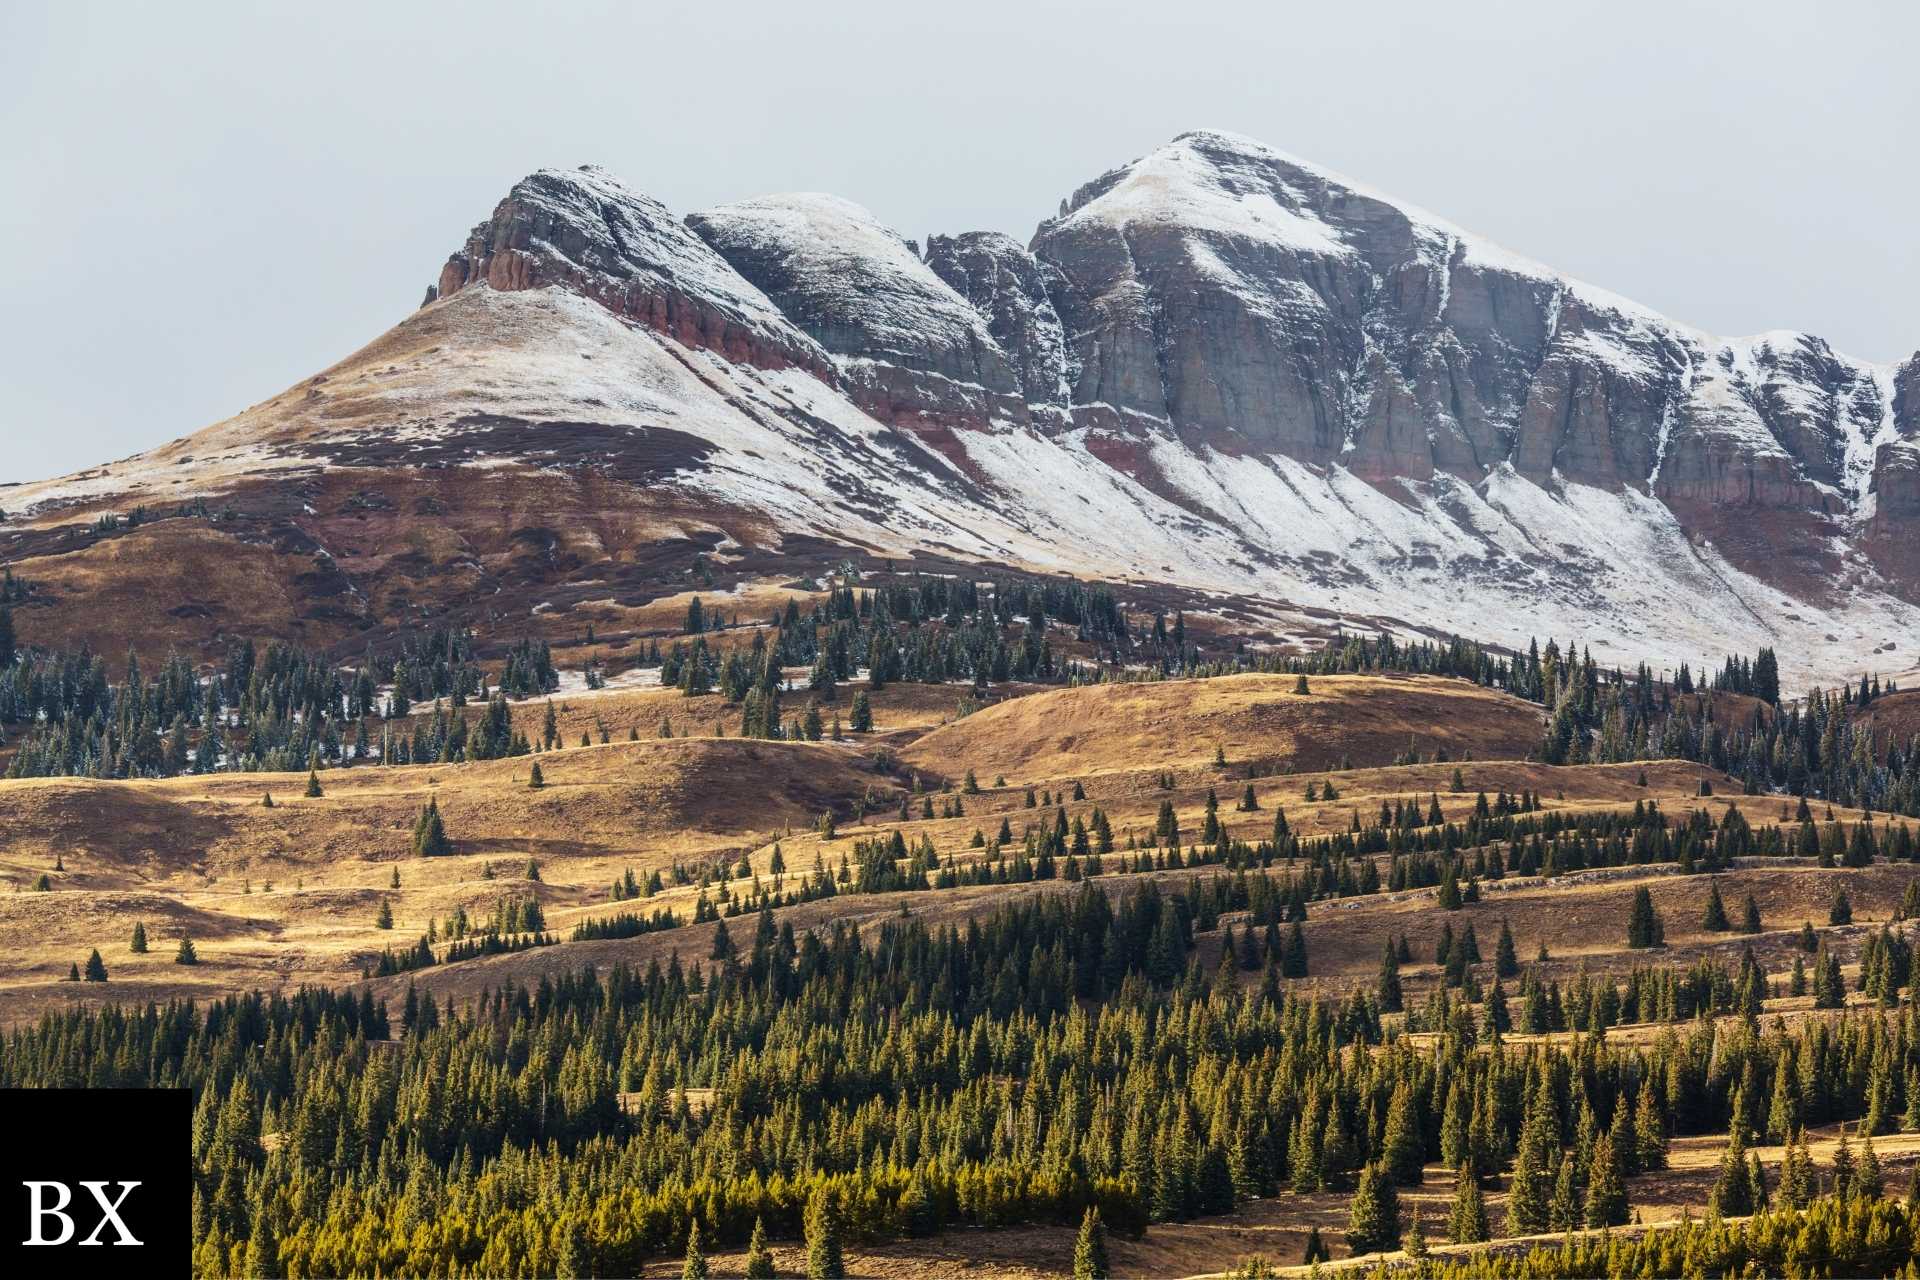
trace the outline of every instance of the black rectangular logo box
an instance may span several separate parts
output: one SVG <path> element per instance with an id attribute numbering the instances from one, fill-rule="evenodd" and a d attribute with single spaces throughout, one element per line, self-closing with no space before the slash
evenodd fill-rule
<path id="1" fill-rule="evenodd" d="M 113 1265 L 116 1269 L 144 1266 L 151 1275 L 186 1274 L 191 1264 L 192 1094 L 184 1089 L 0 1089 L 0 1273 L 19 1276 L 49 1274 L 73 1260 Z"/>

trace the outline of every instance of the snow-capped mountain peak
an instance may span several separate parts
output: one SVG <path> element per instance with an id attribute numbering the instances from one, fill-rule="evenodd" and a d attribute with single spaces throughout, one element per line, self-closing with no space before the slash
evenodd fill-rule
<path id="1" fill-rule="evenodd" d="M 412 561 L 353 546 L 360 525 L 327 514 L 326 493 L 341 490 L 342 513 L 404 507 L 383 488 L 428 477 L 516 477 L 515 501 L 538 501 L 538 535 L 512 529 L 461 480 L 435 508 L 434 525 L 494 577 L 444 587 L 498 609 L 516 574 L 553 598 L 582 571 L 554 551 L 561 511 L 582 528 L 576 557 L 604 593 L 675 546 L 726 547 L 747 558 L 844 554 L 1025 567 L 1207 596 L 1287 631 L 1341 618 L 1516 644 L 1549 632 L 1621 662 L 1776 647 L 1790 672 L 1880 665 L 1920 619 L 1920 357 L 1891 368 L 1851 359 L 1801 332 L 1719 339 L 1507 251 L 1429 212 L 1242 136 L 1197 130 L 1084 184 L 1024 244 L 995 232 L 931 236 L 924 250 L 846 199 L 813 193 L 767 196 L 679 217 L 601 169 L 541 170 L 518 183 L 443 267 L 427 306 L 349 360 L 234 419 L 141 458 L 9 495 L 8 519 L 47 530 L 104 506 L 210 493 L 276 510 L 324 551 L 371 619 L 412 590 L 381 585 Z"/>

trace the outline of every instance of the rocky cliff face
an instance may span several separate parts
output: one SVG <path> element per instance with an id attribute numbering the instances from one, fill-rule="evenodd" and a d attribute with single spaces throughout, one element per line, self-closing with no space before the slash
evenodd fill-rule
<path id="1" fill-rule="evenodd" d="M 683 543 L 765 560 L 833 552 L 1002 565 L 1198 590 L 1311 627 L 1336 616 L 1512 643 L 1571 633 L 1611 660 L 1689 658 L 1770 644 L 1811 674 L 1889 653 L 1920 621 L 1920 356 L 1894 369 L 1851 359 L 1805 333 L 1718 339 L 1502 250 L 1436 216 L 1242 137 L 1191 133 L 1076 190 L 1025 246 L 998 232 L 934 235 L 923 250 L 857 206 L 827 195 L 776 195 L 697 213 L 684 220 L 597 169 L 543 170 L 518 183 L 443 267 L 426 307 L 354 357 L 235 419 L 142 457 L 7 495 L 8 518 L 51 531 L 75 512 L 235 493 L 319 546 L 369 620 L 413 599 L 406 521 L 364 532 L 431 472 L 438 524 L 462 537 L 435 586 L 445 599 L 565 601 L 573 590 L 607 592 Z M 507 529 L 495 513 L 458 507 L 474 478 L 583 530 L 569 560 L 552 553 L 553 528 Z"/>
<path id="2" fill-rule="evenodd" d="M 994 424 L 1091 429 L 1108 456 L 1138 455 L 1137 444 L 1161 432 L 1226 451 L 1338 467 L 1379 486 L 1449 476 L 1475 485 L 1503 466 L 1540 485 L 1570 483 L 1651 493 L 1681 509 L 1738 507 L 1845 518 L 1865 512 L 1880 444 L 1912 433 L 1888 428 L 1894 385 L 1887 372 L 1836 353 L 1819 338 L 1793 333 L 1721 341 L 1506 252 L 1439 218 L 1242 137 L 1199 131 L 1080 187 L 1025 247 L 994 232 L 932 237 L 924 256 L 861 209 L 826 196 L 776 196 L 691 216 L 689 225 L 784 315 L 832 354 L 856 403 L 891 424 L 990 429 Z"/>
<path id="3" fill-rule="evenodd" d="M 859 207 L 826 195 L 773 196 L 692 215 L 681 233 L 652 202 L 606 195 L 603 175 L 537 175 L 514 193 L 447 275 L 486 275 L 503 248 L 534 253 L 533 284 L 589 271 L 596 293 L 655 326 L 682 263 L 700 264 L 695 341 L 711 331 L 779 334 L 775 359 L 806 365 L 874 419 L 916 432 L 971 480 L 1020 502 L 1027 476 L 998 474 L 988 439 L 1010 430 L 1057 436 L 1191 519 L 1236 529 L 1279 514 L 1246 507 L 1263 499 L 1216 478 L 1227 459 L 1297 464 L 1337 491 L 1347 476 L 1396 501 L 1433 504 L 1458 520 L 1462 502 L 1491 504 L 1506 519 L 1527 488 L 1563 498 L 1573 485 L 1616 496 L 1637 521 L 1652 512 L 1741 571 L 1807 598 L 1831 590 L 1853 545 L 1866 572 L 1920 597 L 1920 558 L 1904 535 L 1920 504 L 1920 358 L 1895 371 L 1845 357 L 1811 334 L 1718 339 L 1510 253 L 1436 216 L 1246 138 L 1195 131 L 1078 188 L 1025 246 L 996 232 L 933 236 L 923 252 Z M 1247 563 L 1287 563 L 1289 537 L 1242 536 Z M 646 232 L 608 238 L 584 211 L 610 205 Z M 1310 558 L 1295 569 L 1327 586 L 1350 567 Z M 1371 556 L 1357 533 L 1334 558 Z M 788 331 L 797 331 L 828 356 L 827 371 Z M 668 249 L 636 254 L 631 240 Z M 1300 500 L 1298 479 L 1278 501 Z"/>
<path id="4" fill-rule="evenodd" d="M 464 247 L 450 256 L 428 298 L 444 298 L 478 281 L 502 292 L 558 285 L 597 301 L 611 311 L 695 347 L 711 349 L 732 360 L 767 368 L 796 366 L 831 379 L 834 363 L 815 342 L 795 327 L 765 295 L 741 278 L 658 202 L 634 192 L 597 166 L 572 170 L 542 170 L 517 183 L 487 221 L 475 227 Z"/>
<path id="5" fill-rule="evenodd" d="M 1061 276 L 1053 297 L 1074 337 L 1077 404 L 1115 406 L 1134 418 L 1323 466 L 1339 464 L 1372 481 L 1427 480 L 1437 471 L 1476 482 L 1504 463 L 1533 481 L 1641 488 L 1676 501 L 1838 513 L 1858 509 L 1875 471 L 1869 446 L 1889 411 L 1883 374 L 1803 334 L 1720 341 L 1507 253 L 1441 220 L 1243 138 L 1197 132 L 1082 187 L 1036 235 L 1033 253 Z"/>
<path id="6" fill-rule="evenodd" d="M 1053 300 L 1065 292 L 1065 279 L 1053 265 L 1040 260 L 1010 236 L 992 232 L 971 232 L 953 236 L 934 235 L 928 242 L 926 257 L 928 267 L 986 321 L 988 331 L 1010 363 L 1026 406 L 1043 420 L 1062 422 L 1079 366 L 1071 362 L 1064 326 Z"/>
<path id="7" fill-rule="evenodd" d="M 984 424 L 996 418 L 1025 421 L 1025 404 L 1016 372 L 980 313 L 923 263 L 918 250 L 857 205 L 828 195 L 795 194 L 762 198 L 691 215 L 687 224 L 741 275 L 770 297 L 786 315 L 836 356 L 854 402 L 883 421 L 899 425 L 934 428 Z"/>

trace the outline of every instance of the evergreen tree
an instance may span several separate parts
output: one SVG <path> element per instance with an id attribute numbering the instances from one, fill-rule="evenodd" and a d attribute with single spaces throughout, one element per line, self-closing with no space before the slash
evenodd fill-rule
<path id="1" fill-rule="evenodd" d="M 304 793 L 307 798 L 316 798 L 321 797 L 323 793 L 321 785 L 317 776 L 317 770 L 310 770 Z"/>
<path id="2" fill-rule="evenodd" d="M 280 1248 L 271 1213 L 262 1210 L 255 1213 L 253 1227 L 248 1240 L 243 1270 L 249 1280 L 270 1280 L 285 1274 L 281 1259 Z"/>
<path id="3" fill-rule="evenodd" d="M 774 1261 L 768 1245 L 763 1219 L 756 1216 L 746 1258 L 744 1274 L 747 1280 L 774 1280 L 776 1272 Z"/>
<path id="4" fill-rule="evenodd" d="M 143 922 L 137 921 L 133 928 L 130 946 L 130 951 L 135 954 L 144 954 L 148 952 L 148 941 Z"/>
<path id="5" fill-rule="evenodd" d="M 530 789 L 541 789 L 546 785 L 543 772 L 539 761 L 534 761 L 531 766 L 528 785 Z"/>
<path id="6" fill-rule="evenodd" d="M 1495 968 L 1496 976 L 1500 978 L 1510 978 L 1519 976 L 1520 968 L 1517 957 L 1515 940 L 1507 920 L 1503 918 L 1496 948 Z"/>
<path id="7" fill-rule="evenodd" d="M 1779 1194 L 1783 1203 L 1794 1208 L 1803 1209 L 1810 1205 L 1818 1193 L 1817 1174 L 1805 1141 L 1804 1131 L 1797 1131 L 1786 1143 L 1780 1179 Z"/>
<path id="8" fill-rule="evenodd" d="M 1751 1171 L 1747 1160 L 1743 1133 L 1740 1125 L 1736 1122 L 1722 1156 L 1716 1181 L 1710 1195 L 1710 1205 L 1722 1217 L 1744 1216 L 1755 1211 L 1756 1207 Z"/>
<path id="9" fill-rule="evenodd" d="M 805 1216 L 805 1236 L 807 1248 L 807 1280 L 843 1280 L 846 1274 L 841 1241 L 841 1227 L 838 1208 L 826 1188 L 821 1186 L 816 1188 L 809 1200 Z"/>
<path id="10" fill-rule="evenodd" d="M 1668 1141 L 1662 1109 L 1656 1100 L 1651 1086 L 1645 1086 L 1640 1090 L 1633 1121 L 1633 1133 L 1636 1151 L 1636 1167 L 1643 1171 L 1654 1171 L 1667 1168 Z"/>
<path id="11" fill-rule="evenodd" d="M 1812 985 L 1814 1008 L 1842 1008 L 1845 1003 L 1845 988 L 1838 956 L 1827 950 L 1823 941 L 1814 957 Z"/>
<path id="12" fill-rule="evenodd" d="M 1722 932 L 1729 931 L 1731 927 L 1716 880 L 1710 884 L 1710 894 L 1705 910 L 1702 926 L 1704 930 L 1711 932 Z"/>
<path id="13" fill-rule="evenodd" d="M 1309 970 L 1307 946 L 1300 923 L 1296 920 L 1291 926 L 1286 937 L 1285 951 L 1281 967 L 1283 976 L 1289 978 L 1302 978 L 1308 976 Z"/>
<path id="14" fill-rule="evenodd" d="M 1424 1145 L 1415 1113 L 1411 1088 L 1404 1082 L 1396 1087 L 1390 1100 L 1381 1143 L 1380 1160 L 1383 1171 L 1392 1182 L 1401 1185 L 1417 1185 L 1421 1180 L 1424 1161 Z"/>
<path id="15" fill-rule="evenodd" d="M 868 694 L 865 690 L 855 693 L 849 719 L 849 727 L 853 732 L 860 733 L 871 732 L 873 725 L 871 702 Z"/>
<path id="16" fill-rule="evenodd" d="M 1660 919 L 1654 908 L 1650 893 L 1645 886 L 1636 888 L 1628 924 L 1627 943 L 1630 948 L 1639 949 L 1664 945 L 1664 934 Z"/>
<path id="17" fill-rule="evenodd" d="M 1553 1192 L 1548 1209 L 1549 1226 L 1556 1230 L 1570 1230 L 1580 1225 L 1584 1215 L 1576 1173 L 1578 1151 L 1569 1151 L 1554 1160 Z"/>
<path id="18" fill-rule="evenodd" d="M 699 1221 L 696 1217 L 691 1223 L 686 1245 L 685 1259 L 682 1271 L 682 1280 L 708 1280 L 710 1269 L 703 1250 Z"/>
<path id="19" fill-rule="evenodd" d="M 1863 1138 L 1860 1154 L 1845 1192 L 1857 1198 L 1876 1200 L 1885 1194 L 1882 1170 L 1870 1136 Z"/>
<path id="20" fill-rule="evenodd" d="M 557 1280 L 586 1280 L 589 1274 L 583 1225 L 577 1218 L 563 1218 L 558 1225 L 556 1233 L 554 1272 Z"/>
<path id="21" fill-rule="evenodd" d="M 1083 1215 L 1075 1244 L 1073 1259 L 1073 1280 L 1108 1280 L 1110 1269 L 1107 1252 L 1106 1230 L 1097 1208 L 1089 1206 Z"/>
<path id="22" fill-rule="evenodd" d="M 104 982 L 109 978 L 100 953 L 97 948 L 92 950 L 85 966 L 84 975 L 85 980 L 91 982 Z"/>
<path id="23" fill-rule="evenodd" d="M 1834 1156 L 1831 1163 L 1832 1175 L 1832 1189 L 1835 1194 L 1845 1194 L 1852 1185 L 1855 1173 L 1855 1158 L 1844 1124 L 1840 1128 Z"/>
<path id="24" fill-rule="evenodd" d="M 1783 1063 L 1774 1073 L 1774 1082 L 1765 1129 L 1768 1135 L 1783 1143 L 1789 1143 L 1799 1127 L 1799 1114 L 1792 1076 Z"/>
<path id="25" fill-rule="evenodd" d="M 1399 1241 L 1400 1229 L 1397 1194 L 1391 1176 L 1376 1163 L 1362 1167 L 1354 1198 L 1351 1203 L 1347 1239 L 1350 1247 L 1355 1254 L 1391 1249 Z"/>
<path id="26" fill-rule="evenodd" d="M 1623 1168 L 1610 1135 L 1603 1134 L 1594 1143 L 1587 1179 L 1586 1225 L 1595 1228 L 1625 1224 L 1628 1219 L 1628 1201 Z"/>
<path id="27" fill-rule="evenodd" d="M 1763 928 L 1760 912 L 1755 899 L 1751 893 L 1745 896 L 1742 912 L 1741 932 L 1750 935 L 1762 932 Z"/>
<path id="28" fill-rule="evenodd" d="M 1417 1201 L 1413 1207 L 1408 1226 L 1402 1240 L 1402 1249 L 1408 1258 L 1416 1260 L 1426 1258 L 1429 1254 L 1419 1205 Z"/>
<path id="29" fill-rule="evenodd" d="M 1458 1168 L 1455 1191 L 1448 1227 L 1449 1243 L 1462 1244 L 1479 1243 L 1489 1238 L 1489 1228 L 1483 1197 L 1477 1178 L 1469 1165 L 1463 1162 Z"/>
<path id="30" fill-rule="evenodd" d="M 1404 1005 L 1403 991 L 1399 975 L 1398 961 L 1393 944 L 1389 941 L 1385 944 L 1376 987 L 1376 997 L 1381 1013 L 1402 1012 Z"/>
<path id="31" fill-rule="evenodd" d="M 1554 1173 L 1549 1164 L 1550 1157 L 1560 1150 L 1559 1123 L 1550 1081 L 1543 1077 L 1530 1102 L 1523 1125 L 1511 1177 L 1507 1209 L 1507 1235 L 1528 1235 L 1546 1230 L 1549 1223 L 1549 1181 Z"/>
<path id="32" fill-rule="evenodd" d="M 422 857 L 444 856 L 451 853 L 452 849 L 435 797 L 421 811 L 414 830 L 412 843 L 415 854 Z"/>
<path id="33" fill-rule="evenodd" d="M 195 965 L 199 963 L 196 950 L 190 937 L 182 936 L 175 958 L 175 964 L 186 965 Z"/>

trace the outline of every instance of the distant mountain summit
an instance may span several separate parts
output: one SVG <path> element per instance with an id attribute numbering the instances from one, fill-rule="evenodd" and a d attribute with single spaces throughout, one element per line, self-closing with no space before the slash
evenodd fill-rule
<path id="1" fill-rule="evenodd" d="M 1081 186 L 1025 245 L 998 233 L 935 235 L 922 247 L 837 196 L 790 193 L 678 217 L 598 168 L 543 170 L 519 182 L 442 267 L 422 309 L 343 363 L 220 425 L 120 464 L 0 493 L 0 556 L 37 585 L 24 630 L 107 641 L 80 607 L 88 594 L 126 597 L 118 623 L 144 643 L 206 647 L 250 629 L 343 645 L 424 616 L 458 616 L 498 627 L 549 626 L 582 601 L 635 603 L 682 585 L 693 556 L 726 574 L 811 572 L 840 558 L 1069 573 L 1228 612 L 1276 639 L 1298 638 L 1338 620 L 1510 643 L 1553 634 L 1615 661 L 1697 658 L 1773 645 L 1791 673 L 1905 668 L 1920 603 L 1920 356 L 1893 367 L 1848 358 L 1810 334 L 1717 338 L 1507 252 L 1433 215 L 1243 137 L 1195 131 Z M 140 508 L 169 517 L 129 528 L 96 528 L 96 516 Z"/>

